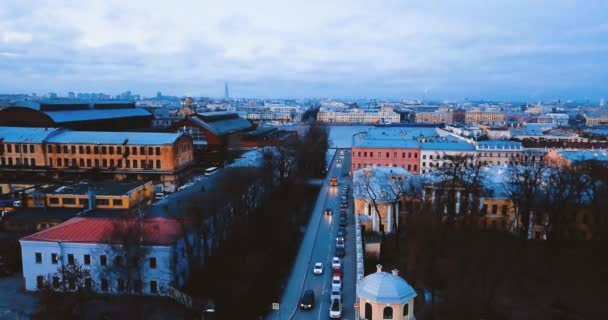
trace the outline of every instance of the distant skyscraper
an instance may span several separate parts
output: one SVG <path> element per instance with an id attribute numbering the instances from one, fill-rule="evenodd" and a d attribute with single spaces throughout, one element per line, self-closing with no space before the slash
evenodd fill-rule
<path id="1" fill-rule="evenodd" d="M 225 83 L 224 95 L 224 99 L 227 100 L 229 100 L 229 90 L 228 83 Z"/>
<path id="2" fill-rule="evenodd" d="M 156 97 L 157 99 L 161 99 L 162 98 L 162 94 L 159 90 L 159 92 L 157 92 Z"/>
<path id="3" fill-rule="evenodd" d="M 606 100 L 603 98 L 602 98 L 599 103 L 599 106 L 602 107 L 606 106 Z"/>

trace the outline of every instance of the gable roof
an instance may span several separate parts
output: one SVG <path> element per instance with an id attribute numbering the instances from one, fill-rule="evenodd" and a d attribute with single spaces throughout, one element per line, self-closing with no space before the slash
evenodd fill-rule
<path id="1" fill-rule="evenodd" d="M 202 127 L 219 136 L 235 132 L 247 130 L 253 128 L 253 125 L 247 120 L 235 113 L 223 112 L 211 112 L 207 113 L 197 114 L 186 117 Z"/>
<path id="2" fill-rule="evenodd" d="M 131 226 L 140 223 L 136 218 L 124 218 L 114 219 L 79 217 L 75 217 L 65 222 L 50 228 L 22 238 L 21 241 L 63 242 L 80 243 L 88 243 L 121 244 L 117 239 L 110 239 L 109 237 L 116 228 L 122 226 Z M 179 220 L 159 217 L 143 218 L 143 239 L 142 244 L 147 245 L 156 245 L 165 246 L 173 244 L 183 233 L 183 225 Z"/>

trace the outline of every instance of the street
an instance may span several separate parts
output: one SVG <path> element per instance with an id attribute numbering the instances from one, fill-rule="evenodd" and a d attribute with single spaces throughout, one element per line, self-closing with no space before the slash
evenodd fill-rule
<path id="1" fill-rule="evenodd" d="M 353 183 L 348 175 L 350 165 L 350 151 L 345 150 L 343 162 L 338 164 L 339 151 L 336 152 L 331 164 L 326 178 L 320 191 L 298 253 L 281 300 L 279 310 L 275 310 L 268 315 L 267 319 L 327 319 L 329 315 L 332 270 L 331 261 L 335 255 L 336 238 L 340 213 L 340 198 L 343 186 Z M 348 191 L 348 207 L 346 212 L 347 224 L 345 238 L 345 257 L 341 259 L 343 269 L 342 298 L 343 308 L 342 319 L 354 319 L 355 285 L 356 273 L 354 217 L 352 215 L 352 192 Z M 311 310 L 302 310 L 298 309 L 300 299 L 304 291 L 309 289 L 315 291 L 315 304 Z M 316 262 L 322 262 L 324 267 L 323 275 L 313 275 L 313 267 Z M 338 186 L 330 186 L 329 177 L 338 177 L 339 181 Z M 326 215 L 322 212 L 327 208 L 332 208 L 333 215 Z"/>

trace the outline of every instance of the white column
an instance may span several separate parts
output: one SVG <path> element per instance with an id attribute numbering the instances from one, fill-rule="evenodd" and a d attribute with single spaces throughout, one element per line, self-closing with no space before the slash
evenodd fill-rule
<path id="1" fill-rule="evenodd" d="M 399 203 L 398 201 L 395 205 L 396 222 L 396 225 L 399 226 L 399 218 L 400 214 L 399 207 Z"/>
<path id="2" fill-rule="evenodd" d="M 456 215 L 460 215 L 460 201 L 461 195 L 460 191 L 456 191 L 455 202 L 455 211 Z"/>
<path id="3" fill-rule="evenodd" d="M 386 231 L 387 233 L 391 233 L 392 231 L 392 204 L 389 203 L 387 206 L 387 224 Z"/>
<path id="4" fill-rule="evenodd" d="M 372 229 L 373 231 L 377 231 L 378 230 L 377 223 L 377 216 L 376 212 L 375 207 L 372 207 L 371 212 L 372 210 Z"/>

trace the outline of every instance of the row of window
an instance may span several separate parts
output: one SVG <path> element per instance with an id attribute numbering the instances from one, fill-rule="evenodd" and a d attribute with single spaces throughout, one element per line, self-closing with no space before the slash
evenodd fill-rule
<path id="1" fill-rule="evenodd" d="M 506 205 L 502 205 L 501 210 L 501 215 L 507 215 L 508 213 L 508 206 Z M 494 204 L 491 208 L 491 214 L 495 214 L 494 215 L 498 214 L 498 205 Z M 482 214 L 488 214 L 488 206 L 487 204 L 483 204 L 481 211 Z"/>
<path id="2" fill-rule="evenodd" d="M 34 158 L 22 158 L 4 157 L 0 157 L 0 165 L 5 166 L 14 166 L 12 165 L 19 166 L 36 166 L 36 159 Z"/>
<path id="3" fill-rule="evenodd" d="M 418 158 L 418 154 L 417 152 L 411 153 L 413 152 L 408 152 L 407 154 L 407 158 L 412 158 L 412 154 L 414 158 Z M 357 153 L 357 157 L 361 157 L 363 154 L 363 157 L 368 157 L 368 152 L 364 151 L 365 152 L 358 151 Z M 398 152 L 393 152 L 393 157 L 394 159 L 398 158 Z M 377 152 L 377 158 L 382 158 L 382 152 Z M 386 152 L 385 154 L 385 158 L 390 158 L 390 152 Z M 372 158 L 374 157 L 374 152 L 369 152 L 369 157 Z M 406 154 L 407 153 L 403 152 L 401 154 L 401 158 L 406 158 Z"/>
<path id="4" fill-rule="evenodd" d="M 67 282 L 67 288 L 70 290 L 76 290 L 77 285 L 76 283 L 76 279 L 72 277 L 68 277 Z M 151 280 L 149 283 L 150 293 L 158 293 L 158 282 L 155 280 Z M 133 285 L 133 290 L 138 293 L 142 292 L 142 280 L 134 280 Z M 108 279 L 102 278 L 100 280 L 100 286 L 102 291 L 109 291 L 109 283 Z M 117 291 L 124 291 L 126 287 L 125 284 L 125 280 L 119 278 L 116 283 L 116 287 Z M 53 276 L 51 286 L 56 289 L 59 288 L 61 284 L 61 279 L 57 276 Z M 44 276 L 38 274 L 37 279 L 37 288 L 41 290 L 44 286 Z M 91 278 L 84 278 L 84 288 L 91 290 L 93 284 Z"/>
<path id="5" fill-rule="evenodd" d="M 78 145 L 78 149 L 76 145 L 67 146 L 69 145 L 47 145 L 47 152 L 61 154 L 61 153 L 68 154 L 108 154 L 112 155 L 117 154 L 123 154 L 123 149 L 125 154 L 138 155 L 138 149 L 140 155 L 146 155 L 146 149 L 147 151 L 147 155 L 152 155 L 161 156 L 161 147 L 144 147 L 110 146 L 90 146 Z"/>
<path id="6" fill-rule="evenodd" d="M 35 153 L 34 146 L 33 144 L 14 144 L 14 147 L 15 153 Z M 13 151 L 13 144 L 0 144 L 0 153 L 4 153 L 5 151 L 8 153 L 12 153 Z"/>
<path id="7" fill-rule="evenodd" d="M 358 169 L 365 168 L 369 166 L 370 167 L 378 166 L 378 164 L 364 164 L 358 163 L 356 168 Z M 417 171 L 418 169 L 418 167 L 415 163 L 413 166 L 410 164 L 407 165 L 407 170 L 411 172 L 413 167 L 413 171 Z M 383 166 L 392 167 L 399 167 L 395 164 L 391 165 L 392 164 L 386 164 Z M 404 169 L 406 169 L 406 165 L 402 165 L 400 166 Z M 354 163 L 353 165 L 353 169 L 355 167 Z"/>
<path id="8" fill-rule="evenodd" d="M 100 159 L 86 159 L 80 158 L 78 162 L 75 158 L 71 159 L 65 158 L 57 158 L 56 161 L 57 167 L 93 167 L 100 168 L 98 167 L 109 168 L 123 168 L 123 159 Z M 141 169 L 161 169 L 161 160 L 135 160 L 124 159 L 124 168 L 138 168 L 138 164 Z M 53 158 L 49 158 L 48 161 L 50 167 L 54 167 Z"/>
<path id="9" fill-rule="evenodd" d="M 148 264 L 150 269 L 156 269 L 157 265 L 157 259 L 154 257 L 148 257 Z M 122 266 L 125 260 L 123 256 L 114 256 L 114 266 Z M 107 266 L 108 262 L 108 259 L 107 255 L 99 255 L 99 264 L 102 266 Z M 83 254 L 83 265 L 91 265 L 92 258 L 90 254 Z M 35 252 L 35 261 L 38 265 L 43 263 L 43 256 L 41 252 Z M 55 253 L 51 253 L 51 264 L 58 264 L 60 258 L 59 254 Z M 74 265 L 76 260 L 75 255 L 73 254 L 67 254 L 67 263 L 70 265 Z M 137 265 L 140 259 L 136 257 L 133 260 L 133 265 Z"/>
<path id="10" fill-rule="evenodd" d="M 106 199 L 100 198 L 102 199 L 95 199 L 95 204 L 99 206 L 106 206 L 110 205 L 110 199 Z M 75 205 L 77 198 L 62 198 L 62 204 L 67 205 Z M 123 206 L 123 199 L 112 199 L 112 206 Z M 87 206 L 89 200 L 86 198 L 78 198 L 78 205 L 83 206 Z M 59 198 L 55 197 L 49 197 L 49 204 L 59 204 Z"/>

